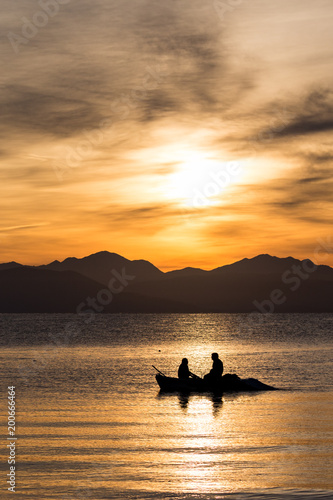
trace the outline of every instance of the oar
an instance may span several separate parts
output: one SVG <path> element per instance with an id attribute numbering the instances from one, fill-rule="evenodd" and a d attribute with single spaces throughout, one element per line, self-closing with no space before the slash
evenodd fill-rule
<path id="1" fill-rule="evenodd" d="M 202 378 L 191 372 L 190 371 L 190 375 L 194 378 L 197 379 L 202 380 Z"/>
<path id="2" fill-rule="evenodd" d="M 191 372 L 190 371 L 190 375 L 196 379 L 202 380 L 202 378 Z M 153 365 L 151 366 L 159 373 L 163 376 L 165 377 L 167 376 Z"/>
<path id="3" fill-rule="evenodd" d="M 167 376 L 163 373 L 153 365 L 151 366 L 159 373 L 163 376 L 165 377 Z"/>

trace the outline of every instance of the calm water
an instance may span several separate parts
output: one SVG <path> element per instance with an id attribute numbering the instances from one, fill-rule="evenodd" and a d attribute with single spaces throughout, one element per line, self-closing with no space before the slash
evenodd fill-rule
<path id="1" fill-rule="evenodd" d="M 1 349 L 1 454 L 1 499 L 14 494 L 6 493 L 7 455 L 6 402 L 8 385 L 16 385 L 17 417 L 17 499 L 180 499 L 271 500 L 333 498 L 332 417 L 333 390 L 332 367 L 332 315 L 282 315 L 266 316 L 261 324 L 246 328 L 246 315 L 209 314 L 205 315 L 97 315 L 88 324 L 74 315 L 0 315 Z M 224 395 L 220 400 L 206 395 L 195 395 L 185 398 L 178 395 L 159 395 L 152 363 L 168 375 L 175 375 L 182 356 L 189 357 L 191 370 L 200 375 L 211 369 L 210 353 L 217 350 L 223 359 L 226 372 L 235 372 L 243 377 L 254 377 L 285 390 L 255 394 Z"/>

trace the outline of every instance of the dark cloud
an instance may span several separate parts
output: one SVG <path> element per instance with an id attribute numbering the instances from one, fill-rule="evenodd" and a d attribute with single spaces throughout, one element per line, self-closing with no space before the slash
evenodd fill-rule
<path id="1" fill-rule="evenodd" d="M 140 225 L 140 221 L 147 220 L 156 219 L 157 223 L 160 223 L 161 219 L 164 218 L 170 219 L 170 223 L 174 223 L 173 217 L 177 217 L 183 215 L 183 209 L 175 207 L 175 203 L 159 203 L 143 205 L 134 207 L 126 206 L 122 208 L 117 205 L 112 205 L 103 210 L 99 211 L 97 215 L 114 222 L 121 222 L 132 221 Z M 197 210 L 190 209 L 190 213 L 195 213 Z"/>
<path id="2" fill-rule="evenodd" d="M 187 224 L 194 221 L 201 224 L 205 216 L 201 209 L 178 205 L 173 202 L 166 202 L 164 203 L 153 203 L 142 205 L 138 204 L 133 206 L 127 205 L 121 206 L 114 204 L 106 206 L 97 211 L 87 211 L 85 215 L 86 220 L 97 221 L 109 230 L 119 231 L 125 227 L 134 231 L 138 231 L 147 234 L 155 234 L 163 231 L 169 228 L 178 228 L 180 224 Z M 210 218 L 210 214 L 205 213 L 208 218 Z"/>
<path id="3" fill-rule="evenodd" d="M 176 223 L 177 218 L 181 212 L 171 204 L 164 203 L 158 204 L 159 203 L 133 207 L 126 206 L 122 207 L 118 205 L 109 205 L 97 211 L 99 212 L 91 211 L 86 214 L 87 219 L 97 222 L 108 231 L 122 231 L 124 226 L 135 233 L 138 231 L 143 235 L 151 235 L 163 232 L 166 228 L 171 227 Z"/>
<path id="4" fill-rule="evenodd" d="M 27 133 L 41 132 L 61 138 L 76 135 L 83 130 L 95 128 L 102 119 L 127 120 L 150 122 L 163 118 L 167 115 L 186 114 L 192 117 L 221 111 L 233 103 L 237 95 L 250 87 L 253 79 L 244 74 L 235 78 L 235 69 L 230 62 L 231 54 L 224 47 L 223 33 L 214 16 L 214 11 L 196 0 L 190 3 L 180 2 L 163 3 L 151 0 L 133 2 L 128 0 L 109 3 L 99 0 L 93 3 L 83 0 L 63 5 L 57 15 L 51 18 L 46 26 L 39 29 L 35 36 L 20 48 L 20 52 L 15 57 L 9 42 L 2 47 L 2 55 L 6 66 L 5 85 L 1 92 L 2 126 L 7 132 L 19 128 Z M 19 35 L 22 28 L 21 13 L 31 20 L 36 11 L 36 4 L 18 2 L 17 10 L 10 8 L 11 15 L 2 22 L 4 31 L 12 31 Z M 147 76 L 153 72 L 156 76 L 146 85 Z"/>
<path id="5" fill-rule="evenodd" d="M 141 105 L 142 109 L 141 120 L 149 122 L 165 116 L 170 113 L 179 112 L 182 106 L 181 102 L 179 102 L 179 99 L 174 99 L 171 94 L 161 89 L 153 90 L 149 92 Z"/>
<path id="6" fill-rule="evenodd" d="M 312 117 L 306 116 L 300 116 L 298 120 L 289 125 L 282 130 L 277 133 L 277 136 L 281 137 L 303 135 L 312 134 L 329 131 L 333 130 L 333 117 L 325 120 L 324 118 L 313 119 Z"/>
<path id="7" fill-rule="evenodd" d="M 333 188 L 333 172 L 331 168 L 317 170 L 313 176 L 314 168 L 308 165 L 302 176 L 300 168 L 297 177 L 297 172 L 293 172 L 293 175 L 286 179 L 280 179 L 273 181 L 268 185 L 263 187 L 266 191 L 268 201 L 264 202 L 266 206 L 283 216 L 313 223 L 329 223 L 333 215 L 333 200 L 332 196 Z"/>
<path id="8" fill-rule="evenodd" d="M 75 89 L 70 93 L 65 91 L 60 92 L 54 88 L 52 93 L 47 88 L 38 90 L 22 85 L 14 85 L 6 92 L 2 93 L 0 104 L 2 111 L 2 123 L 7 128 L 23 129 L 30 131 L 36 131 L 53 134 L 58 136 L 65 137 L 70 133 L 75 133 L 98 124 L 102 118 L 102 114 L 98 111 L 94 105 L 87 100 L 80 99 L 75 96 Z"/>
<path id="9" fill-rule="evenodd" d="M 321 182 L 327 177 L 325 176 L 318 176 L 314 177 L 306 177 L 298 180 L 297 182 L 300 184 L 308 184 L 317 182 Z"/>
<path id="10" fill-rule="evenodd" d="M 282 155 L 304 163 L 317 165 L 330 162 L 333 158 L 333 152 L 327 133 L 333 129 L 333 91 L 327 88 L 319 88 L 315 90 L 302 89 L 302 95 L 289 94 L 283 99 L 275 99 L 268 102 L 264 101 L 255 107 L 250 105 L 241 108 L 237 107 L 232 108 L 223 114 L 224 125 L 223 130 L 223 135 L 216 134 L 212 142 L 212 146 L 225 148 L 232 153 L 254 159 L 262 154 Z M 307 138 L 306 148 L 303 140 L 303 135 Z"/>
<path id="11" fill-rule="evenodd" d="M 120 212 L 118 208 L 118 214 L 112 219 L 115 221 L 125 221 L 133 218 L 134 220 L 139 221 L 145 219 L 152 219 L 159 218 L 165 216 L 169 216 L 172 209 L 170 211 L 170 206 L 166 204 L 152 204 L 152 205 L 135 208 L 127 208 Z"/>
<path id="12" fill-rule="evenodd" d="M 227 67 L 229 58 L 224 47 L 223 38 L 211 14 L 211 10 L 195 0 L 191 5 L 181 2 L 176 2 L 165 4 L 159 4 L 155 1 L 147 1 L 138 15 L 135 28 L 138 38 L 138 46 L 142 47 L 142 51 L 152 62 L 157 59 L 163 63 L 165 73 L 158 90 L 151 92 L 143 103 L 143 119 L 150 121 L 161 117 L 168 113 L 189 114 L 206 113 L 213 109 L 218 109 L 221 95 L 220 89 L 216 88 L 216 81 L 222 83 L 229 71 Z"/>
<path id="13" fill-rule="evenodd" d="M 303 100 L 296 105 L 284 105 L 288 110 L 286 117 L 286 121 L 274 129 L 270 131 L 276 138 L 283 137 L 290 137 L 304 135 L 314 134 L 333 130 L 333 92 L 329 89 L 311 91 Z M 292 117 L 289 122 L 288 117 L 289 113 Z"/>
<path id="14" fill-rule="evenodd" d="M 206 235 L 208 234 L 211 239 L 216 240 L 216 245 L 224 246 L 226 239 L 234 238 L 246 240 L 247 238 L 250 239 L 253 233 L 253 229 L 248 225 L 244 224 L 243 220 L 235 220 L 231 221 L 221 221 L 214 224 L 206 230 Z"/>

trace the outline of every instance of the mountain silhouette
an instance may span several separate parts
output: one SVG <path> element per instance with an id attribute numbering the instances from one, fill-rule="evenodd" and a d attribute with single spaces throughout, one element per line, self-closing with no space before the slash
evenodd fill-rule
<path id="1" fill-rule="evenodd" d="M 179 273 L 174 273 L 171 279 L 132 284 L 132 290 L 147 296 L 161 297 L 166 300 L 172 298 L 177 301 L 186 298 L 186 302 L 192 304 L 194 309 L 203 312 L 314 312 L 328 312 L 333 311 L 332 299 L 333 285 L 333 269 L 327 266 L 321 266 L 315 267 L 309 260 L 303 261 L 291 258 L 283 259 L 272 258 L 272 266 L 267 265 L 270 260 L 270 256 L 259 256 L 252 259 L 247 259 L 234 264 L 200 274 L 189 274 L 184 276 Z M 312 272 L 307 273 L 303 270 L 303 266 Z M 266 266 L 260 267 L 260 262 L 264 262 Z M 281 291 L 278 298 L 276 290 Z"/>
<path id="2" fill-rule="evenodd" d="M 106 289 L 104 285 L 72 271 L 65 271 L 61 272 L 31 267 L 22 266 L 11 269 L 7 269 L 0 272 L 0 312 L 7 313 L 68 313 L 87 312 L 91 311 L 87 299 L 93 299 L 100 310 L 95 312 L 167 312 L 171 310 L 175 312 L 190 312 L 192 306 L 186 305 L 183 301 L 167 300 L 156 297 L 149 298 L 139 294 L 129 292 L 114 295 L 110 303 L 101 305 L 97 299 L 101 291 Z M 84 303 L 82 310 L 77 308 Z"/>
<path id="3" fill-rule="evenodd" d="M 246 258 L 229 265 L 227 265 L 214 269 L 213 272 L 218 272 L 226 274 L 226 273 L 231 272 L 255 274 L 266 274 L 283 273 L 288 269 L 292 269 L 293 266 L 300 266 L 304 262 L 309 262 L 314 267 L 314 263 L 309 259 L 302 261 L 292 257 L 282 258 L 275 257 L 267 254 L 262 254 L 250 259 Z M 317 266 L 316 273 L 324 274 L 333 272 L 333 269 L 328 266 L 321 265 Z"/>
<path id="4" fill-rule="evenodd" d="M 40 266 L 40 268 L 56 271 L 72 271 L 77 272 L 102 284 L 107 284 L 110 279 L 112 269 L 120 269 L 126 266 L 126 271 L 130 274 L 135 276 L 137 281 L 152 279 L 156 277 L 160 277 L 163 273 L 150 262 L 143 260 L 137 260 L 131 261 L 115 253 L 111 253 L 106 251 L 102 251 L 80 259 L 73 257 L 65 259 L 63 262 L 56 261 L 44 266 Z"/>
<path id="5" fill-rule="evenodd" d="M 283 258 L 261 255 L 207 271 L 190 267 L 164 273 L 148 261 L 142 260 L 129 260 L 117 254 L 104 251 L 79 259 L 71 257 L 61 262 L 57 261 L 41 266 L 26 266 L 13 262 L 0 265 L 0 312 L 76 312 L 83 314 L 95 307 L 97 312 L 257 312 L 333 312 L 332 296 L 333 288 L 333 269 L 323 265 L 317 266 L 308 259 L 302 261 L 291 257 Z"/>
<path id="6" fill-rule="evenodd" d="M 22 267 L 22 265 L 18 263 L 13 261 L 14 262 L 4 263 L 0 264 L 0 271 L 3 270 L 16 268 L 18 267 Z"/>

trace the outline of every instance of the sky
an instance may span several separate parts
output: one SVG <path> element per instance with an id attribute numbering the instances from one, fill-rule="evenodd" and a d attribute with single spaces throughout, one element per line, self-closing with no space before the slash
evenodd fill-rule
<path id="1" fill-rule="evenodd" d="M 2 138 L 0 149 L 0 262 L 16 261 L 26 264 L 42 264 L 72 256 L 81 257 L 103 250 L 118 253 L 129 259 L 147 259 L 163 270 L 192 266 L 209 269 L 263 253 L 315 260 L 320 245 L 320 263 L 333 265 L 332 207 L 333 111 L 332 69 L 333 35 L 333 2 L 329 0 L 210 0 L 93 0 L 2 0 L 0 57 L 2 62 L 0 127 Z"/>

